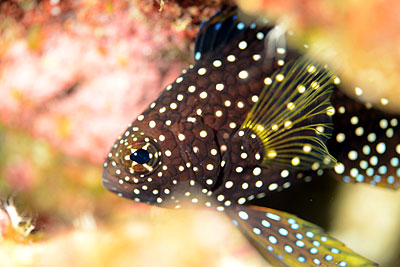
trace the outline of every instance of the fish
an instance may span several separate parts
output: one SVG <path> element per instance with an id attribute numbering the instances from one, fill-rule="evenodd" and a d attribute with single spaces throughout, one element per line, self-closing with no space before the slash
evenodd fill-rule
<path id="1" fill-rule="evenodd" d="M 286 212 L 248 203 L 254 199 L 262 198 L 326 173 L 348 183 L 363 183 L 397 190 L 400 176 L 399 159 L 400 149 L 398 117 L 382 111 L 378 108 L 348 96 L 340 90 L 341 79 L 332 69 L 287 44 L 285 27 L 259 18 L 248 19 L 235 6 L 222 9 L 201 25 L 195 41 L 194 62 L 139 115 L 118 138 L 105 159 L 102 177 L 105 188 L 121 197 L 165 208 L 207 207 L 225 213 L 268 262 L 276 266 L 379 266 L 372 261 L 358 254 L 314 224 Z"/>

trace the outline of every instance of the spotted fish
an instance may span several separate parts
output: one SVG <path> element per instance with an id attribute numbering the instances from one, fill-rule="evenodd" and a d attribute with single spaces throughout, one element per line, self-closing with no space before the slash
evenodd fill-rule
<path id="1" fill-rule="evenodd" d="M 202 25 L 196 39 L 195 48 L 195 63 L 186 70 L 138 117 L 116 141 L 104 163 L 103 184 L 107 189 L 125 198 L 167 208 L 178 208 L 195 205 L 210 207 L 226 213 L 234 223 L 269 262 L 277 266 L 378 266 L 371 261 L 355 253 L 339 241 L 329 236 L 318 226 L 282 211 L 246 204 L 251 200 L 264 197 L 275 191 L 287 188 L 296 183 L 327 172 L 347 182 L 362 182 L 384 187 L 397 188 L 399 179 L 399 155 L 398 118 L 356 101 L 336 89 L 341 80 L 327 66 L 314 61 L 287 46 L 284 31 L 281 26 L 268 24 L 265 20 L 241 20 L 237 8 L 233 7 L 219 12 Z"/>

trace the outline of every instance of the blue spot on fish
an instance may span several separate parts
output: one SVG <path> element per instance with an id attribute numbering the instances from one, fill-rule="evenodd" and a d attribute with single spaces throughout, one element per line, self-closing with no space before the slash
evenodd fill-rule
<path id="1" fill-rule="evenodd" d="M 200 60 L 201 58 L 201 52 L 196 52 L 195 55 L 195 60 Z"/>
<path id="2" fill-rule="evenodd" d="M 237 29 L 239 30 L 243 30 L 245 28 L 245 24 L 243 22 L 239 22 L 237 25 Z"/>
<path id="3" fill-rule="evenodd" d="M 328 261 L 332 261 L 333 260 L 333 256 L 328 254 L 328 255 L 325 256 L 325 259 Z"/>
<path id="4" fill-rule="evenodd" d="M 302 263 L 303 263 L 307 260 L 303 257 L 301 256 L 297 258 L 298 261 Z"/>
<path id="5" fill-rule="evenodd" d="M 309 231 L 307 233 L 306 231 L 306 236 L 310 238 L 313 238 L 314 237 L 314 233 L 313 233 Z"/>
<path id="6" fill-rule="evenodd" d="M 383 165 L 378 168 L 378 173 L 382 174 L 386 174 L 387 172 L 387 167 Z"/>
<path id="7" fill-rule="evenodd" d="M 294 223 L 294 224 L 291 225 L 291 228 L 295 230 L 299 229 L 299 225 Z"/>
<path id="8" fill-rule="evenodd" d="M 356 181 L 359 182 L 363 182 L 364 180 L 364 176 L 360 174 L 358 174 L 356 178 Z"/>
<path id="9" fill-rule="evenodd" d="M 318 241 L 313 241 L 313 245 L 317 247 L 321 245 L 320 244 Z"/>
<path id="10" fill-rule="evenodd" d="M 271 219 L 276 221 L 280 221 L 281 218 L 279 218 L 281 217 L 272 213 L 266 213 L 266 217 L 270 218 Z"/>

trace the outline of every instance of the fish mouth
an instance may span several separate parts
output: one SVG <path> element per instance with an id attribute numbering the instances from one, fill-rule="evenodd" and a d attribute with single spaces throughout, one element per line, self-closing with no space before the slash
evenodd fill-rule
<path id="1" fill-rule="evenodd" d="M 102 185 L 108 190 L 112 192 L 117 194 L 122 192 L 122 188 L 118 188 L 120 187 L 120 184 L 115 181 L 115 177 L 113 177 L 105 168 L 102 173 Z"/>
<path id="2" fill-rule="evenodd" d="M 114 177 L 107 169 L 103 169 L 102 176 L 102 185 L 109 191 L 121 197 L 127 198 L 129 199 L 133 199 L 137 196 L 132 195 L 132 191 L 136 186 L 123 182 L 125 183 L 120 183 L 118 178 Z"/>
<path id="3" fill-rule="evenodd" d="M 124 185 L 121 185 L 116 178 L 112 175 L 105 169 L 104 168 L 102 175 L 101 175 L 103 179 L 102 182 L 103 185 L 107 190 L 112 192 L 120 196 L 124 196 L 127 194 L 127 190 Z"/>
<path id="4" fill-rule="evenodd" d="M 102 176 L 102 185 L 109 191 L 121 197 L 137 201 L 141 201 L 142 199 L 143 198 L 147 200 L 146 203 L 155 203 L 156 201 L 157 196 L 153 194 L 147 195 L 146 196 L 146 192 L 142 192 L 141 196 L 136 195 L 138 194 L 133 194 L 133 190 L 138 186 L 136 184 L 134 185 L 126 183 L 120 183 L 118 178 L 115 177 L 105 169 L 103 169 Z"/>

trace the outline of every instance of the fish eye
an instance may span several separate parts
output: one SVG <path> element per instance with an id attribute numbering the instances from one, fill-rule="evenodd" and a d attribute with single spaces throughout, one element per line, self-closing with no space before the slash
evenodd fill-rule
<path id="1" fill-rule="evenodd" d="M 149 162 L 150 160 L 150 155 L 148 151 L 143 149 L 138 149 L 130 155 L 130 159 L 140 164 L 144 164 Z"/>
<path id="2" fill-rule="evenodd" d="M 141 134 L 137 136 L 130 137 L 125 140 L 120 147 L 119 152 L 119 157 L 122 164 L 126 167 L 128 172 L 132 174 L 138 174 L 141 178 L 149 175 L 155 171 L 161 163 L 161 151 L 157 143 L 157 140 L 147 136 Z"/>

